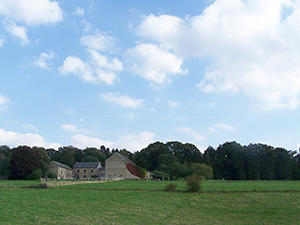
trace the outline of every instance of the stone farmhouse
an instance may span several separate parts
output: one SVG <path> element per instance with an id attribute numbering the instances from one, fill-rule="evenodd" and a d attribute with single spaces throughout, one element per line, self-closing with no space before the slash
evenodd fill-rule
<path id="1" fill-rule="evenodd" d="M 136 165 L 126 157 L 121 154 L 117 153 L 115 153 L 109 158 L 105 161 L 105 178 L 109 180 L 112 179 L 126 179 L 124 180 L 140 179 L 139 177 L 131 173 L 127 167 L 128 164 Z M 151 176 L 150 172 L 147 172 L 146 177 L 147 178 L 151 179 L 150 175 Z"/>
<path id="2" fill-rule="evenodd" d="M 109 158 L 105 162 L 105 167 L 102 167 L 100 162 L 78 162 L 74 165 L 73 170 L 68 166 L 54 161 L 51 162 L 49 168 L 50 171 L 54 171 L 58 175 L 57 179 L 90 179 L 111 180 L 115 179 L 122 180 L 132 180 L 141 179 L 131 168 L 133 167 L 138 168 L 135 164 L 126 157 L 119 153 L 115 153 Z M 153 174 L 149 172 L 144 169 L 139 167 L 141 169 L 145 172 L 145 178 L 151 179 Z"/>
<path id="3" fill-rule="evenodd" d="M 75 180 L 76 179 L 93 179 L 91 178 L 98 179 L 104 179 L 105 177 L 105 168 L 102 168 L 101 163 L 99 162 L 76 162 L 76 163 L 73 168 L 73 172 Z"/>
<path id="4" fill-rule="evenodd" d="M 69 166 L 55 161 L 51 161 L 49 165 L 49 171 L 52 171 L 56 173 L 57 175 L 57 179 L 72 179 L 73 177 L 73 169 L 69 167 Z"/>

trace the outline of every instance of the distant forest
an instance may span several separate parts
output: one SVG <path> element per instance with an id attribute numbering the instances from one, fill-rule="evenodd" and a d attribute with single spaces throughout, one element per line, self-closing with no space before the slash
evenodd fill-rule
<path id="1" fill-rule="evenodd" d="M 215 149 L 210 146 L 202 154 L 196 146 L 192 144 L 174 141 L 165 143 L 159 142 L 152 143 L 147 147 L 139 151 L 132 153 L 124 149 L 110 149 L 103 146 L 99 148 L 89 148 L 81 149 L 71 146 L 60 147 L 58 150 L 35 147 L 20 146 L 12 149 L 4 145 L 0 147 L 0 170 L 2 179 L 27 179 L 30 174 L 38 168 L 44 174 L 47 170 L 47 164 L 52 160 L 68 165 L 72 168 L 76 162 L 101 162 L 105 167 L 105 160 L 116 152 L 124 155 L 137 165 L 159 176 L 163 176 L 167 179 L 173 180 L 178 179 L 182 179 L 194 173 L 209 179 L 244 180 L 300 180 L 300 154 L 294 151 L 287 150 L 283 148 L 275 148 L 271 146 L 263 144 L 250 144 L 247 146 L 243 146 L 236 142 L 226 142 Z M 23 170 L 22 174 L 17 170 Z M 28 166 L 22 165 L 27 163 Z"/>

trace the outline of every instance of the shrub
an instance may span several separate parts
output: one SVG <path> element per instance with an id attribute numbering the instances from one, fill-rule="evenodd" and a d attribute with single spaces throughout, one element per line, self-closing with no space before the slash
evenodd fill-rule
<path id="1" fill-rule="evenodd" d="M 187 188 L 188 191 L 192 192 L 196 192 L 200 190 L 201 189 L 201 185 L 202 179 L 196 174 L 194 174 L 188 177 L 186 182 Z"/>
<path id="2" fill-rule="evenodd" d="M 171 192 L 176 190 L 177 186 L 175 183 L 170 183 L 165 186 L 165 191 L 167 191 Z"/>
<path id="3" fill-rule="evenodd" d="M 57 178 L 57 174 L 53 171 L 49 171 L 47 175 L 48 178 L 52 179 L 56 179 Z"/>
<path id="4" fill-rule="evenodd" d="M 34 170 L 30 175 L 28 175 L 26 179 L 29 180 L 37 180 L 41 178 L 43 174 L 41 170 L 42 169 L 38 169 Z"/>

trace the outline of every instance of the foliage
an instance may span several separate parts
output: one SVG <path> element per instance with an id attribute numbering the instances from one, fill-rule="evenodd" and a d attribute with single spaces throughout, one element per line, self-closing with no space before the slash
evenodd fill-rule
<path id="1" fill-rule="evenodd" d="M 34 170 L 31 174 L 26 177 L 27 180 L 37 180 L 41 178 L 43 174 L 42 170 L 41 169 L 38 169 Z"/>
<path id="2" fill-rule="evenodd" d="M 51 179 L 57 179 L 57 173 L 56 173 L 53 171 L 49 171 L 47 175 L 48 178 Z"/>
<path id="3" fill-rule="evenodd" d="M 37 153 L 39 157 L 40 164 L 40 168 L 42 172 L 42 176 L 40 177 L 43 177 L 48 170 L 49 168 L 50 159 L 45 149 L 40 147 L 33 147 L 32 149 L 37 152 Z"/>
<path id="4" fill-rule="evenodd" d="M 14 150 L 11 156 L 11 160 L 9 166 L 10 174 L 10 178 L 14 180 L 21 179 L 25 179 L 35 170 L 40 168 L 40 161 L 39 156 L 36 151 L 32 150 L 30 147 L 24 146 L 19 146 L 18 148 L 14 149 Z"/>
<path id="5" fill-rule="evenodd" d="M 130 172 L 131 173 L 136 176 L 140 178 L 141 179 L 145 178 L 146 177 L 146 173 L 147 171 L 143 168 L 136 165 L 130 163 L 126 163 L 126 167 Z"/>
<path id="6" fill-rule="evenodd" d="M 201 183 L 202 179 L 196 174 L 194 174 L 188 177 L 187 178 L 186 184 L 187 186 L 187 190 L 191 192 L 196 192 L 200 190 L 201 188 Z"/>
<path id="7" fill-rule="evenodd" d="M 171 192 L 176 190 L 177 186 L 175 183 L 170 183 L 165 186 L 165 191 L 167 191 Z"/>

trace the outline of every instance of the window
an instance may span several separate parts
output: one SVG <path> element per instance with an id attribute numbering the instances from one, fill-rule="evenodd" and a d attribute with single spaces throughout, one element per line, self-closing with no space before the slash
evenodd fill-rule
<path id="1" fill-rule="evenodd" d="M 63 171 L 61 171 L 61 176 L 63 173 Z"/>
<path id="2" fill-rule="evenodd" d="M 93 169 L 91 169 L 91 173 L 93 173 Z"/>
<path id="3" fill-rule="evenodd" d="M 84 170 L 84 173 L 86 173 L 86 170 Z"/>
<path id="4" fill-rule="evenodd" d="M 83 177 L 85 180 L 86 176 L 86 175 L 84 175 Z"/>
<path id="5" fill-rule="evenodd" d="M 114 179 L 118 178 L 117 177 L 116 173 L 115 175 L 114 173 Z"/>
<path id="6" fill-rule="evenodd" d="M 118 177 L 122 180 L 123 180 L 123 176 L 122 174 Z"/>
<path id="7" fill-rule="evenodd" d="M 80 173 L 80 170 L 77 170 L 78 173 Z"/>

